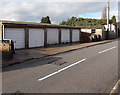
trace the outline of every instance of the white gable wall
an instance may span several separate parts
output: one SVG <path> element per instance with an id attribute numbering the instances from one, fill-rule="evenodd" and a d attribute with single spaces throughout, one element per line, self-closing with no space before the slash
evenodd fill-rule
<path id="1" fill-rule="evenodd" d="M 1 21 L 0 23 L 0 40 L 2 40 L 2 29 L 3 27 Z"/>
<path id="2" fill-rule="evenodd" d="M 91 29 L 81 29 L 81 32 L 91 33 Z"/>

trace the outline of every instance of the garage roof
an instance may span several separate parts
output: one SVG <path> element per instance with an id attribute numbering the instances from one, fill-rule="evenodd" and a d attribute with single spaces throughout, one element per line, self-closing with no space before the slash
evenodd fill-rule
<path id="1" fill-rule="evenodd" d="M 72 29 L 76 28 L 74 29 L 80 29 L 80 27 L 70 26 L 64 25 L 50 24 L 42 23 L 30 22 L 26 22 L 14 21 L 10 21 L 0 20 L 1 23 L 5 25 L 12 26 L 16 25 L 19 26 L 25 26 L 38 27 L 42 27 L 55 28 L 74 28 Z"/>

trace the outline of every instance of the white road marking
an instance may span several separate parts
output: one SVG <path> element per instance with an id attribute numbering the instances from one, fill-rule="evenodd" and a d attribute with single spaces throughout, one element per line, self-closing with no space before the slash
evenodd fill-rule
<path id="1" fill-rule="evenodd" d="M 100 54 L 108 51 L 116 48 L 116 46 L 113 47 L 105 50 L 99 52 Z"/>
<path id="2" fill-rule="evenodd" d="M 42 78 L 38 79 L 38 81 L 41 81 L 46 79 L 52 76 L 65 70 L 69 68 L 82 62 L 86 60 L 86 59 L 87 58 L 83 59 L 70 65 L 59 70 L 46 76 Z"/>
<path id="3" fill-rule="evenodd" d="M 120 78 L 118 81 L 111 91 L 109 95 L 113 95 L 113 93 L 117 93 L 118 87 L 120 83 Z"/>
<path id="4" fill-rule="evenodd" d="M 115 46 L 113 47 L 109 49 L 115 49 L 117 47 Z"/>

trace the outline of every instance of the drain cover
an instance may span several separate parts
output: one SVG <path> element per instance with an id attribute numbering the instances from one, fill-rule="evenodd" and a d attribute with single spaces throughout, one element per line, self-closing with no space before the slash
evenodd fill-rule
<path id="1" fill-rule="evenodd" d="M 58 61 L 51 62 L 54 64 L 57 65 L 62 65 L 66 63 L 67 63 L 67 62 L 60 60 Z"/>

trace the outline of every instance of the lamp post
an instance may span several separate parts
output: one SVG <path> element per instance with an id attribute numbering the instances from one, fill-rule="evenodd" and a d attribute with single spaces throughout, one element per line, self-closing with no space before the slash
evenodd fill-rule
<path id="1" fill-rule="evenodd" d="M 109 38 L 109 31 L 110 33 L 109 27 L 109 23 L 110 11 L 110 0 L 108 2 L 108 8 L 107 21 L 107 26 L 108 36 L 108 40 Z"/>

